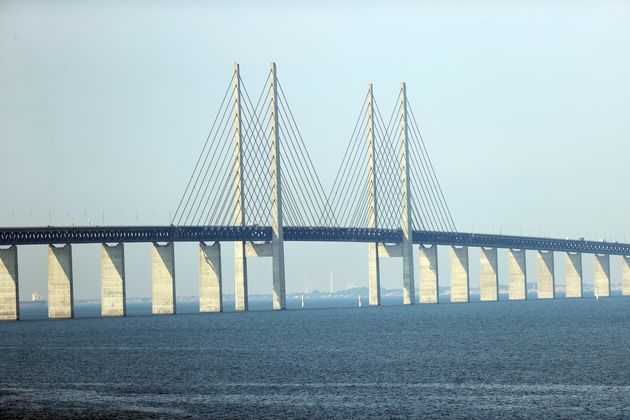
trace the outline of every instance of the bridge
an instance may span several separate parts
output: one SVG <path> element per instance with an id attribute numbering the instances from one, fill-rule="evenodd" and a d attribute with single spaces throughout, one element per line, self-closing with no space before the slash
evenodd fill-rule
<path id="1" fill-rule="evenodd" d="M 469 247 L 480 247 L 480 301 L 498 301 L 499 292 L 498 249 L 507 249 L 509 300 L 527 300 L 526 250 L 536 251 L 537 299 L 556 299 L 554 260 L 559 252 L 566 264 L 566 298 L 583 298 L 583 259 L 590 255 L 594 263 L 594 287 L 600 297 L 610 296 L 611 255 L 621 255 L 622 295 L 630 296 L 630 244 L 550 238 L 458 232 L 411 107 L 404 82 L 388 121 L 383 118 L 374 94 L 373 85 L 369 86 L 332 188 L 327 191 L 323 188 L 278 78 L 276 65 L 271 63 L 267 79 L 258 98 L 251 99 L 236 64 L 219 109 L 169 226 L 107 226 L 0 228 L 0 320 L 19 320 L 19 270 L 17 246 L 48 244 L 48 318 L 72 318 L 74 314 L 72 244 L 101 243 L 101 312 L 103 316 L 124 316 L 126 312 L 124 243 L 141 242 L 152 243 L 152 313 L 175 314 L 175 289 L 174 242 L 199 242 L 199 299 L 201 312 L 221 312 L 223 308 L 221 242 L 235 243 L 235 310 L 248 310 L 247 259 L 258 257 L 271 257 L 273 273 L 273 309 L 286 309 L 284 241 L 367 242 L 369 305 L 380 305 L 380 259 L 400 257 L 402 265 L 403 304 L 438 303 L 439 283 L 437 246 L 450 247 L 451 302 L 470 301 Z M 414 246 L 419 254 L 419 274 L 414 274 Z M 416 297 L 416 277 L 420 294 Z"/>

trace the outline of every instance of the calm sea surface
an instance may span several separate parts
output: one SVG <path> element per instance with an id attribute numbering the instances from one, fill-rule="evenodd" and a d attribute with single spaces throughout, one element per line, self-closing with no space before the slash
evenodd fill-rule
<path id="1" fill-rule="evenodd" d="M 98 306 L 76 305 L 77 319 L 56 321 L 35 318 L 45 316 L 45 308 L 23 308 L 23 322 L 0 324 L 0 416 L 64 417 L 109 416 L 134 417 L 415 417 L 419 416 L 532 417 L 630 417 L 630 298 L 600 299 L 397 306 L 387 305 L 376 308 L 357 308 L 355 301 L 326 300 L 307 302 L 307 308 L 278 312 L 258 310 L 246 313 L 196 314 L 196 303 L 178 303 L 178 316 L 149 316 L 150 305 L 129 305 L 130 317 L 101 320 Z M 252 303 L 253 308 L 269 307 L 269 303 Z M 330 309 L 313 308 L 317 304 L 335 307 Z"/>

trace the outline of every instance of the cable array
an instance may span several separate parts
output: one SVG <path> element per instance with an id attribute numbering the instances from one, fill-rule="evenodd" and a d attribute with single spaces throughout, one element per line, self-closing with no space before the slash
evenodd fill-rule
<path id="1" fill-rule="evenodd" d="M 362 213 L 368 209 L 368 184 L 367 157 L 367 137 L 369 133 L 367 129 L 368 113 L 368 94 L 364 99 L 347 146 L 329 194 L 336 220 L 340 226 L 349 227 L 367 227 L 367 216 L 363 217 Z"/>
<path id="2" fill-rule="evenodd" d="M 254 104 L 243 81 L 240 81 L 242 89 L 242 126 L 243 134 L 242 141 L 243 183 L 245 214 L 245 225 L 271 226 L 271 155 L 269 147 L 269 133 L 271 129 L 271 115 L 267 112 L 268 98 L 271 86 L 271 74 L 268 73 L 265 83 Z"/>
<path id="3" fill-rule="evenodd" d="M 337 220 L 342 227 L 366 227 L 372 211 L 369 207 L 369 199 L 372 174 L 369 170 L 368 136 L 372 134 L 375 150 L 375 190 L 377 219 L 375 224 L 379 228 L 400 228 L 402 199 L 401 180 L 401 162 L 403 119 L 402 89 L 386 124 L 376 99 L 373 99 L 373 125 L 374 133 L 370 133 L 368 127 L 369 115 L 369 95 L 365 97 L 349 142 L 329 195 Z M 407 126 L 412 223 L 415 230 L 436 231 L 456 231 L 455 225 L 414 115 L 407 99 Z"/>
<path id="4" fill-rule="evenodd" d="M 329 193 L 324 190 L 282 86 L 271 69 L 259 95 L 253 101 L 236 67 L 171 223 L 181 226 L 227 226 L 237 224 L 271 226 L 272 202 L 272 166 L 271 136 L 276 122 L 280 156 L 283 224 L 287 226 L 323 226 L 366 227 L 372 218 L 371 193 L 375 196 L 376 228 L 400 229 L 402 198 L 401 153 L 405 114 L 407 138 L 412 221 L 414 230 L 455 232 L 456 228 L 410 104 L 401 91 L 386 124 L 376 100 L 369 94 L 365 96 L 341 164 Z M 371 135 L 374 146 L 374 174 L 370 173 L 368 142 Z M 237 212 L 240 206 L 244 214 L 242 222 Z M 274 111 L 277 106 L 278 116 L 274 122 Z"/>
<path id="5" fill-rule="evenodd" d="M 236 98 L 232 87 L 237 76 L 236 70 L 230 80 L 224 96 L 202 149 L 171 222 L 176 225 L 228 225 L 235 209 L 233 193 L 230 187 L 232 183 L 233 164 L 231 158 L 233 151 L 235 117 L 232 112 Z"/>
<path id="6" fill-rule="evenodd" d="M 336 219 L 328 198 L 308 152 L 303 138 L 280 82 L 278 83 L 279 130 L 281 134 L 282 177 L 283 197 L 283 209 L 286 215 L 286 224 L 296 226 L 332 226 L 336 224 Z"/>
<path id="7" fill-rule="evenodd" d="M 270 71 L 259 95 L 253 101 L 242 79 L 235 70 L 213 124 L 171 223 L 178 225 L 226 226 L 235 224 L 239 200 L 237 175 L 240 169 L 243 195 L 244 225 L 271 226 L 272 202 L 271 197 L 272 157 L 270 142 L 273 125 L 272 72 Z M 280 151 L 283 225 L 288 226 L 331 226 L 337 223 L 326 193 L 318 176 L 282 87 L 277 80 L 278 131 Z M 235 139 L 240 125 L 240 155 Z M 238 76 L 238 89 L 233 87 Z M 240 108 L 237 102 L 240 97 Z"/>
<path id="8" fill-rule="evenodd" d="M 378 227 L 387 228 L 400 228 L 402 216 L 401 212 L 402 194 L 401 185 L 402 180 L 400 167 L 401 151 L 400 133 L 401 129 L 397 116 L 399 111 L 399 105 L 394 108 L 386 125 L 376 100 L 374 100 L 375 115 L 376 151 L 377 198 L 378 220 Z"/>
<path id="9" fill-rule="evenodd" d="M 449 208 L 421 133 L 411 105 L 407 98 L 408 118 L 409 131 L 410 167 L 412 195 L 412 205 L 414 229 L 421 230 L 456 232 L 456 226 Z M 425 218 L 419 218 L 422 213 Z"/>

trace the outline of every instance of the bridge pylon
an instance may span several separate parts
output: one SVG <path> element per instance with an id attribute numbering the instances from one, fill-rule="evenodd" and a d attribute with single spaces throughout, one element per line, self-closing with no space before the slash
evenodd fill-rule
<path id="1" fill-rule="evenodd" d="M 415 283 L 414 279 L 413 246 L 412 192 L 410 182 L 410 153 L 408 129 L 408 116 L 406 90 L 406 84 L 401 84 L 399 111 L 400 151 L 399 164 L 400 174 L 394 177 L 400 181 L 400 193 L 401 202 L 399 218 L 402 230 L 402 242 L 394 245 L 372 243 L 368 244 L 368 279 L 369 301 L 370 305 L 377 305 L 381 304 L 380 287 L 380 270 L 379 257 L 402 257 L 403 271 L 403 304 L 415 304 Z M 367 228 L 379 228 L 378 180 L 377 171 L 383 172 L 383 168 L 377 168 L 377 151 L 375 132 L 375 104 L 372 83 L 368 88 L 366 117 L 367 127 L 367 154 L 368 158 L 367 175 L 368 194 L 367 199 Z M 386 149 L 385 142 L 390 140 L 388 133 L 384 131 L 381 148 Z M 392 169 L 392 164 L 381 159 L 379 163 Z M 392 145 L 388 145 L 390 152 L 393 151 Z M 393 195 L 389 194 L 391 199 Z"/>
<path id="2" fill-rule="evenodd" d="M 401 82 L 400 109 L 400 125 L 401 157 L 400 171 L 401 173 L 401 208 L 402 212 L 401 217 L 402 241 L 403 277 L 403 304 L 415 304 L 415 291 L 412 235 L 413 231 L 411 204 L 410 171 L 408 121 L 408 106 L 406 90 L 406 84 Z"/>
<path id="3" fill-rule="evenodd" d="M 279 310 L 286 309 L 285 273 L 284 258 L 284 246 L 283 223 L 282 200 L 281 165 L 280 130 L 278 104 L 278 90 L 277 71 L 275 63 L 271 63 L 270 67 L 271 75 L 271 88 L 269 92 L 271 126 L 270 139 L 271 165 L 271 195 L 272 205 L 271 209 L 272 217 L 272 240 L 271 244 L 272 250 L 273 284 L 273 308 Z"/>
<path id="4" fill-rule="evenodd" d="M 374 104 L 373 85 L 369 84 L 368 92 L 367 115 L 367 127 L 368 185 L 368 217 L 367 224 L 368 228 L 378 228 L 378 220 L 376 162 L 376 150 L 374 130 Z M 381 301 L 380 286 L 380 275 L 379 248 L 378 243 L 370 243 L 368 246 L 368 279 L 369 301 L 369 305 L 380 305 Z"/>
<path id="5" fill-rule="evenodd" d="M 243 149 L 242 114 L 241 112 L 242 102 L 240 70 L 239 64 L 234 63 L 233 90 L 232 96 L 233 100 L 232 112 L 233 126 L 233 141 L 232 172 L 233 182 L 232 187 L 234 211 L 233 216 L 233 222 L 234 226 L 245 226 L 244 178 Z M 240 311 L 246 311 L 248 307 L 247 274 L 246 241 L 236 241 L 235 246 L 235 310 Z"/>
<path id="6" fill-rule="evenodd" d="M 273 309 L 280 310 L 286 309 L 286 298 L 284 252 L 282 180 L 281 161 L 281 137 L 278 101 L 278 84 L 276 63 L 270 63 L 268 105 L 270 126 L 268 147 L 270 160 L 269 175 L 271 199 L 271 227 L 272 235 L 270 243 L 257 244 L 244 242 L 236 242 L 235 249 L 235 309 L 244 311 L 248 309 L 247 288 L 247 257 L 272 257 L 272 268 L 273 288 L 272 299 Z M 244 193 L 245 168 L 243 164 L 243 145 L 242 108 L 239 66 L 235 63 L 233 118 L 234 124 L 233 187 L 233 192 L 235 211 L 234 226 L 245 226 L 246 216 L 246 209 Z M 255 127 L 256 131 L 263 127 Z M 247 174 L 250 180 L 252 174 Z M 254 175 L 260 176 L 260 172 Z M 250 171 L 255 170 L 250 167 Z"/>

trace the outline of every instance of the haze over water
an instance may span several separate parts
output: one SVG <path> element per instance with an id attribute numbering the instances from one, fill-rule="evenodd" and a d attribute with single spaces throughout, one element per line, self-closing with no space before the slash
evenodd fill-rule
<path id="1" fill-rule="evenodd" d="M 97 306 L 77 306 L 77 319 L 65 321 L 31 320 L 0 324 L 0 410 L 1 414 L 82 416 L 179 417 L 326 416 L 345 418 L 352 416 L 551 416 L 625 417 L 630 415 L 630 299 L 623 297 L 600 299 L 425 305 L 358 308 L 350 301 L 319 301 L 339 308 L 211 314 L 198 314 L 194 303 L 178 304 L 178 311 L 190 313 L 159 317 L 140 315 L 146 307 L 130 304 L 128 318 L 99 319 Z M 24 318 L 38 317 L 37 309 L 24 309 Z"/>

